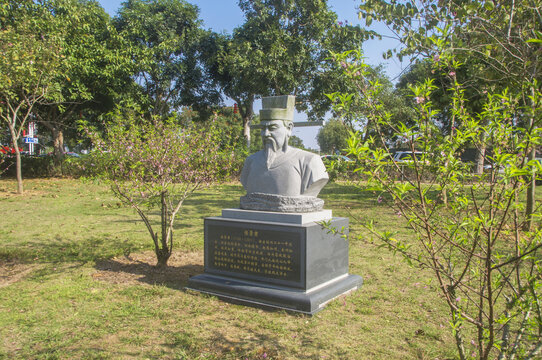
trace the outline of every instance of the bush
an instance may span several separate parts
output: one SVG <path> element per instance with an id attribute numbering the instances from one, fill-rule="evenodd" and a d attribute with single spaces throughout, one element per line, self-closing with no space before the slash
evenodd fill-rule
<path id="1" fill-rule="evenodd" d="M 412 125 L 395 121 L 379 99 L 379 85 L 366 82 L 361 53 L 336 54 L 337 62 L 346 64 L 347 71 L 357 75 L 351 79 L 364 91 L 348 96 L 334 94 L 332 98 L 339 106 L 341 100 L 359 95 L 360 111 L 375 130 L 375 135 L 366 141 L 354 132 L 348 142 L 349 155 L 355 157 L 361 165 L 357 170 L 367 175 L 368 181 L 359 185 L 364 189 L 375 191 L 392 199 L 389 204 L 397 214 L 405 218 L 417 236 L 413 238 L 402 238 L 389 229 L 378 229 L 376 222 L 360 220 L 375 237 L 375 243 L 403 256 L 409 263 L 432 271 L 443 300 L 449 306 L 450 322 L 461 360 L 471 357 L 487 358 L 538 358 L 542 345 L 542 310 L 540 306 L 542 294 L 542 229 L 525 230 L 527 222 L 542 218 L 542 208 L 538 207 L 531 213 L 526 212 L 526 197 L 531 177 L 542 170 L 539 162 L 529 159 L 530 150 L 541 145 L 542 92 L 538 91 L 529 96 L 530 106 L 524 106 L 524 94 L 507 90 L 497 93 L 487 93 L 480 114 L 468 112 L 462 86 L 453 75 L 456 64 L 442 54 L 436 68 L 452 77 L 450 91 L 452 102 L 450 113 L 454 116 L 455 126 L 450 134 L 441 132 L 436 119 L 438 112 L 432 101 L 436 88 L 431 79 L 411 87 L 416 113 Z M 478 148 L 493 148 L 493 154 L 487 157 L 493 166 L 486 174 L 473 174 L 470 165 L 459 160 L 460 151 L 473 142 Z M 393 130 L 393 138 L 405 139 L 409 149 L 423 151 L 424 156 L 400 164 L 386 161 L 389 154 L 389 129 Z M 532 124 L 525 127 L 524 119 L 531 119 Z M 526 88 L 534 88 L 534 84 L 526 84 Z"/>
<path id="2" fill-rule="evenodd" d="M 21 168 L 23 177 L 28 178 L 48 177 L 53 176 L 54 170 L 52 157 L 48 156 L 21 156 Z M 5 156 L 5 161 L 0 163 L 0 172 L 3 176 L 10 177 L 16 177 L 16 165 L 15 167 L 16 160 L 15 156 Z"/>
<path id="3" fill-rule="evenodd" d="M 232 163 L 236 158 L 233 148 L 220 140 L 221 131 L 213 126 L 202 127 L 194 125 L 183 129 L 172 119 L 163 121 L 157 117 L 149 121 L 138 114 L 127 110 L 124 114 L 120 109 L 113 117 L 113 121 L 105 126 L 105 134 L 101 134 L 87 126 L 84 127 L 91 139 L 95 148 L 94 153 L 80 163 L 80 168 L 83 173 L 104 179 L 110 184 L 113 194 L 137 212 L 143 221 L 154 244 L 158 267 L 166 266 L 173 249 L 173 233 L 175 220 L 182 212 L 184 200 L 197 190 L 218 181 L 231 178 L 232 172 Z M 157 209 L 160 214 L 160 231 L 155 231 L 156 224 L 150 219 Z"/>

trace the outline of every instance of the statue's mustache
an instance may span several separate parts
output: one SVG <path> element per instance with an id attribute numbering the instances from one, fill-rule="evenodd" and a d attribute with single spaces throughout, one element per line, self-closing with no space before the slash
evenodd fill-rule
<path id="1" fill-rule="evenodd" d="M 272 146 L 272 150 L 276 151 L 278 145 L 274 138 L 270 137 L 265 137 L 263 141 L 266 146 Z"/>

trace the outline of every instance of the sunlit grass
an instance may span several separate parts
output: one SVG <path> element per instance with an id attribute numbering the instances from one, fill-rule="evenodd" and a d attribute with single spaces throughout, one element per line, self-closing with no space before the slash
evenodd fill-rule
<path id="1" fill-rule="evenodd" d="M 159 358 L 164 359 L 416 359 L 454 358 L 455 349 L 448 323 L 447 310 L 437 296 L 437 290 L 429 280 L 431 274 L 411 268 L 385 250 L 367 246 L 353 236 L 350 245 L 350 272 L 364 277 L 364 285 L 360 290 L 331 302 L 326 309 L 312 317 L 279 311 L 269 311 L 236 305 L 183 289 L 187 277 L 154 284 L 143 273 L 137 282 L 106 281 L 98 277 L 109 259 L 152 252 L 152 244 L 146 229 L 132 209 L 122 206 L 102 184 L 65 179 L 26 180 L 27 193 L 22 196 L 13 195 L 14 181 L 0 179 L 0 202 L 3 213 L 0 230 L 0 269 L 19 269 L 20 277 L 13 279 L 13 273 L 1 274 L 3 279 L 11 276 L 11 280 L 0 284 L 0 358 L 75 359 Z M 210 188 L 198 193 L 187 201 L 185 209 L 175 228 L 175 253 L 195 252 L 203 258 L 203 217 L 218 216 L 222 208 L 237 206 L 243 188 L 237 183 Z M 346 184 L 329 184 L 320 195 L 336 216 L 372 218 L 381 226 L 398 230 L 404 236 L 412 236 L 401 219 L 383 204 L 377 202 L 375 194 L 358 190 Z M 355 236 L 366 236 L 361 226 L 352 221 L 350 229 Z M 185 265 L 200 269 L 201 264 L 177 264 L 179 269 Z"/>

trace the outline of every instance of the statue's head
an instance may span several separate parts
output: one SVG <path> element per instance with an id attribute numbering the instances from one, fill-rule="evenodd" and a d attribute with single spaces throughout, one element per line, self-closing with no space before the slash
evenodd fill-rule
<path id="1" fill-rule="evenodd" d="M 275 152 L 281 149 L 286 152 L 288 145 L 288 141 L 291 135 L 293 127 L 293 118 L 295 102 L 295 96 L 289 95 L 282 96 L 266 97 L 262 98 L 262 108 L 260 111 L 260 125 L 263 144 L 265 150 Z"/>

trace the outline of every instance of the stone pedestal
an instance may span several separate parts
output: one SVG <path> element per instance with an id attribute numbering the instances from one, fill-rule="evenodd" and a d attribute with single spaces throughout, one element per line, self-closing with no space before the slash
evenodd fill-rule
<path id="1" fill-rule="evenodd" d="M 334 298 L 359 288 L 362 284 L 361 276 L 348 274 L 348 240 L 339 234 L 335 234 L 315 221 L 326 221 L 331 229 L 342 230 L 343 234 L 348 234 L 348 218 L 332 218 L 330 211 L 302 214 L 277 213 L 234 209 L 224 209 L 222 217 L 205 218 L 205 247 L 204 254 L 205 272 L 189 279 L 188 288 L 237 302 L 268 307 L 275 307 L 310 314 L 316 313 Z"/>

